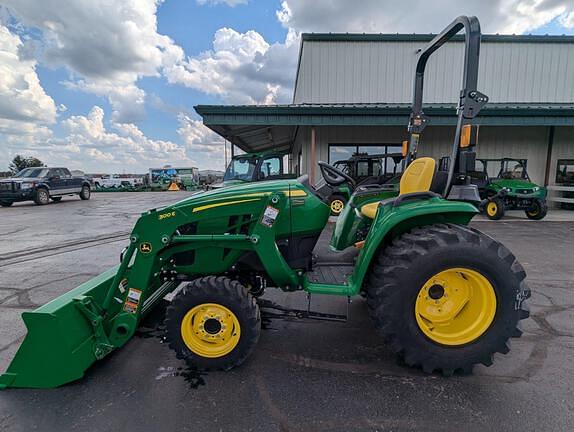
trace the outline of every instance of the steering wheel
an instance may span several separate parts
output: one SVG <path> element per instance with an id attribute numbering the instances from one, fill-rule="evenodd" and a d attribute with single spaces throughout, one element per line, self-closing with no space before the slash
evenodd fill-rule
<path id="1" fill-rule="evenodd" d="M 319 160 L 318 164 L 321 170 L 322 175 L 326 182 L 330 186 L 337 187 L 344 183 L 347 183 L 354 189 L 356 185 L 355 181 L 349 176 L 333 166 Z"/>

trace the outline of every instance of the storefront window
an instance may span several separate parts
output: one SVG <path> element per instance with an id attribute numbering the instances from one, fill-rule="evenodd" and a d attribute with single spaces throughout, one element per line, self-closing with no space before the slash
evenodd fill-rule
<path id="1" fill-rule="evenodd" d="M 561 159 L 557 161 L 557 165 L 556 182 L 558 184 L 570 185 L 574 185 L 574 159 Z"/>
<path id="2" fill-rule="evenodd" d="M 351 157 L 355 154 L 357 150 L 357 146 L 337 145 L 329 145 L 329 164 L 333 164 L 338 161 L 345 160 L 349 159 Z"/>
<path id="3" fill-rule="evenodd" d="M 338 161 L 346 160 L 355 155 L 363 154 L 366 155 L 373 155 L 389 153 L 401 153 L 402 149 L 401 145 L 389 144 L 375 144 L 371 145 L 363 144 L 354 145 L 344 144 L 329 144 L 329 163 L 333 164 Z M 387 164 L 389 169 L 389 164 L 393 165 L 392 161 L 388 161 Z"/>

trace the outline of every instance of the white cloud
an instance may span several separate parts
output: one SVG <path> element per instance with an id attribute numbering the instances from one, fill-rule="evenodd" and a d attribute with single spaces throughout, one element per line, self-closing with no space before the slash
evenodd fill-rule
<path id="1" fill-rule="evenodd" d="M 76 0 L 72 1 L 64 0 L 5 0 L 5 4 L 26 26 L 41 29 L 43 37 L 43 58 L 47 63 L 66 66 L 75 78 L 67 85 L 108 98 L 113 108 L 113 119 L 119 122 L 129 122 L 141 120 L 144 114 L 145 92 L 136 85 L 138 79 L 145 76 L 160 76 L 162 67 L 166 64 L 172 64 L 183 58 L 183 50 L 168 37 L 157 32 L 157 10 L 160 0 Z"/>
<path id="2" fill-rule="evenodd" d="M 124 83 L 120 81 L 100 80 L 95 81 L 91 80 L 78 80 L 76 81 L 67 81 L 63 84 L 69 88 L 83 91 L 107 98 L 113 110 L 112 115 L 112 120 L 121 123 L 131 123 L 141 121 L 145 116 L 145 106 L 146 92 L 129 81 Z"/>
<path id="3" fill-rule="evenodd" d="M 222 97 L 226 103 L 246 104 L 261 103 L 277 103 L 289 101 L 292 95 L 291 91 L 293 83 L 298 50 L 297 37 L 294 32 L 289 32 L 284 43 L 268 44 L 260 34 L 253 30 L 241 33 L 229 28 L 221 28 L 214 35 L 213 50 L 207 51 L 197 56 L 191 57 L 165 68 L 165 75 L 170 83 L 181 84 L 204 92 Z"/>
<path id="4" fill-rule="evenodd" d="M 202 121 L 194 119 L 185 114 L 181 113 L 178 117 L 180 126 L 177 131 L 186 147 L 188 153 L 194 155 L 194 157 L 202 161 L 201 169 L 214 169 L 223 170 L 225 164 L 224 139 L 210 129 L 203 125 Z M 228 158 L 229 156 L 229 143 L 227 143 Z"/>
<path id="5" fill-rule="evenodd" d="M 565 28 L 570 29 L 574 28 L 574 11 L 571 12 L 563 14 L 560 18 L 560 22 Z"/>
<path id="6" fill-rule="evenodd" d="M 0 171 L 6 167 L 10 159 L 16 154 L 23 154 L 37 157 L 49 164 L 65 165 L 73 169 L 80 169 L 87 172 L 134 172 L 145 173 L 150 168 L 169 164 L 175 166 L 208 166 L 213 162 L 209 159 L 217 160 L 217 152 L 207 155 L 188 143 L 177 143 L 167 140 L 153 139 L 147 136 L 135 124 L 111 122 L 106 126 L 104 109 L 95 105 L 87 115 L 74 115 L 62 121 L 63 137 L 55 138 L 49 129 L 40 130 L 45 134 L 32 139 L 27 136 L 14 137 L 5 143 L 6 154 L 0 155 Z M 193 133 L 192 126 L 185 131 L 189 134 Z"/>
<path id="7" fill-rule="evenodd" d="M 279 20 L 286 27 L 308 32 L 387 32 L 426 33 L 439 31 L 458 15 L 475 15 L 480 18 L 483 31 L 493 33 L 511 33 L 522 34 L 542 26 L 566 13 L 574 13 L 574 2 L 570 0 L 469 0 L 462 2 L 458 0 L 443 0 L 431 6 L 427 0 L 415 0 L 407 2 L 403 0 L 364 0 L 359 3 L 344 1 L 322 0 L 307 1 L 303 0 L 285 0 L 277 14 Z"/>
<path id="8" fill-rule="evenodd" d="M 242 5 L 247 4 L 249 0 L 197 0 L 198 5 L 209 5 L 226 4 L 229 6 L 234 7 L 238 5 Z"/>
<path id="9" fill-rule="evenodd" d="M 7 166 L 8 159 L 14 155 L 15 149 L 24 151 L 29 147 L 50 138 L 53 133 L 47 126 L 55 123 L 57 116 L 56 102 L 43 90 L 36 72 L 36 61 L 28 58 L 22 59 L 20 55 L 23 43 L 19 36 L 13 34 L 5 27 L 0 24 L 0 145 L 2 149 L 0 153 L 0 162 Z M 5 167 L 0 167 L 1 171 Z"/>
<path id="10" fill-rule="evenodd" d="M 193 162 L 187 155 L 184 147 L 170 141 L 149 139 L 135 124 L 111 122 L 111 126 L 114 132 L 107 130 L 104 124 L 104 112 L 102 108 L 94 106 L 87 116 L 72 116 L 61 123 L 69 134 L 64 141 L 69 144 L 74 144 L 85 150 L 87 155 L 101 161 L 112 162 L 118 166 L 143 165 L 154 165 L 167 163 L 176 164 L 188 164 Z"/>
<path id="11" fill-rule="evenodd" d="M 19 51 L 23 44 L 19 37 L 10 33 L 6 27 L 0 26 L 0 119 L 23 122 L 49 124 L 55 122 L 57 113 L 55 104 L 52 98 L 46 94 L 41 85 L 35 69 L 37 63 L 33 60 L 22 60 L 19 56 Z"/>
<path id="12" fill-rule="evenodd" d="M 117 79 L 124 80 L 126 76 L 139 75 L 157 75 L 159 69 L 165 56 L 164 50 L 173 49 L 173 41 L 168 37 L 157 33 L 157 0 L 75 0 L 71 2 L 66 0 L 5 0 L 4 3 L 28 26 L 35 27 L 43 31 L 46 47 L 45 55 L 47 60 L 63 64 L 85 77 L 95 79 Z"/>

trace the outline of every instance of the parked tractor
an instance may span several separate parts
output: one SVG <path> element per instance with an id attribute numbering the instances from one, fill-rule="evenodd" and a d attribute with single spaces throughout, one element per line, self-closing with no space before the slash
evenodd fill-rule
<path id="1" fill-rule="evenodd" d="M 416 70 L 413 109 L 409 124 L 409 150 L 397 197 L 388 198 L 383 186 L 357 187 L 336 223 L 329 246 L 336 251 L 353 251 L 346 266 L 323 261 L 316 244 L 329 219 L 328 193 L 313 188 L 306 175 L 293 179 L 252 182 L 200 193 L 172 205 L 144 212 L 136 223 L 119 265 L 34 311 L 22 314 L 29 331 L 6 373 L 0 377 L 0 387 L 55 387 L 81 378 L 89 367 L 123 345 L 133 336 L 141 320 L 168 293 L 176 291 L 165 315 L 165 337 L 176 356 L 196 370 L 228 370 L 244 363 L 256 346 L 261 330 L 261 310 L 275 306 L 261 296 L 269 288 L 336 296 L 346 302 L 364 291 L 369 313 L 384 342 L 408 365 L 422 368 L 427 373 L 470 372 L 475 364 L 491 365 L 494 352 L 508 353 L 508 338 L 520 336 L 519 321 L 529 316 L 524 302 L 530 295 L 524 270 L 510 251 L 500 243 L 467 224 L 478 212 L 478 188 L 470 183 L 468 172 L 474 167 L 475 154 L 465 132 L 488 98 L 476 89 L 480 35 L 479 21 L 474 17 L 459 17 L 420 51 Z M 446 172 L 439 171 L 433 158 L 417 158 L 417 146 L 427 121 L 422 110 L 423 78 L 428 57 L 461 30 L 465 30 L 465 68 L 451 158 L 454 162 Z M 325 162 L 318 163 L 326 183 L 332 188 L 351 183 L 349 176 Z M 280 308 L 303 318 L 325 318 L 325 314 L 309 310 L 298 311 Z"/>
<path id="2" fill-rule="evenodd" d="M 271 151 L 267 152 L 249 153 L 234 156 L 227 167 L 222 182 L 212 184 L 210 188 L 217 189 L 249 182 L 294 178 L 295 176 L 288 173 L 288 169 L 285 153 Z"/>
<path id="3" fill-rule="evenodd" d="M 353 181 L 339 187 L 333 188 L 329 203 L 331 210 L 331 215 L 336 216 L 340 215 L 349 200 L 353 190 L 357 187 L 368 185 L 381 185 L 386 184 L 389 192 L 389 197 L 398 195 L 399 191 L 399 182 L 402 170 L 402 162 L 404 158 L 403 153 L 365 154 L 355 154 L 349 159 L 335 162 L 333 166 L 349 176 Z"/>

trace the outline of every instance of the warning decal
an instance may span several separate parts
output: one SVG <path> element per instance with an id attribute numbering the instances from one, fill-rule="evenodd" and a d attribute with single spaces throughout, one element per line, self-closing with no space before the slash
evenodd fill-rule
<path id="1" fill-rule="evenodd" d="M 261 223 L 269 228 L 272 227 L 279 213 L 279 210 L 271 206 L 267 206 L 262 218 Z"/>
<path id="2" fill-rule="evenodd" d="M 142 291 L 134 288 L 130 288 L 125 302 L 123 308 L 124 311 L 130 313 L 136 313 L 141 299 Z"/>

